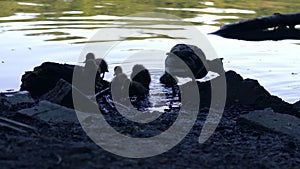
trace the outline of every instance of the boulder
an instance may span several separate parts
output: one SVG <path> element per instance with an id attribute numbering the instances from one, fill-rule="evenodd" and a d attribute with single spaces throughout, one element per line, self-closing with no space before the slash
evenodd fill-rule
<path id="1" fill-rule="evenodd" d="M 245 20 L 225 25 L 215 32 L 211 33 L 222 37 L 235 39 L 252 41 L 273 40 L 295 39 L 300 40 L 300 31 L 294 27 L 300 23 L 300 13 L 285 14 L 275 13 L 273 15 Z"/>
<path id="2" fill-rule="evenodd" d="M 16 92 L 12 92 L 0 93 L 0 109 L 4 109 L 17 110 L 27 108 L 34 106 L 35 102 L 28 92 L 26 91 L 18 91 Z"/>
<path id="3" fill-rule="evenodd" d="M 259 84 L 257 80 L 249 79 L 243 79 L 240 75 L 233 71 L 227 71 L 224 75 L 226 79 L 226 105 L 228 106 L 234 104 L 245 105 L 250 107 L 254 109 L 264 109 L 270 107 L 275 111 L 284 113 L 300 117 L 300 113 L 290 104 L 284 101 L 276 96 L 272 96 L 264 87 Z M 210 105 L 211 103 L 211 85 L 212 83 L 216 84 L 224 77 L 220 76 L 210 81 L 202 82 L 197 82 L 200 94 L 201 104 Z M 183 87 L 189 87 L 189 83 L 183 85 Z"/>
<path id="4" fill-rule="evenodd" d="M 41 96 L 49 91 L 53 88 L 54 88 L 56 84 L 60 79 L 63 79 L 71 84 L 72 82 L 73 71 L 75 66 L 73 65 L 54 63 L 50 62 L 46 62 L 41 65 L 37 67 L 35 67 L 33 71 L 29 71 L 24 74 L 21 79 L 22 82 L 20 90 L 23 91 L 25 90 L 30 92 L 30 93 L 33 98 L 37 98 Z"/>
<path id="5" fill-rule="evenodd" d="M 47 123 L 78 123 L 77 117 L 75 111 L 72 109 L 67 108 L 47 101 L 40 101 L 39 104 L 34 107 L 20 110 L 17 112 L 20 113 L 20 114 L 35 118 L 39 120 L 41 120 Z"/>
<path id="6" fill-rule="evenodd" d="M 276 113 L 270 108 L 266 108 L 268 109 L 253 111 L 247 114 L 241 115 L 238 120 L 239 124 L 244 124 L 248 126 L 252 126 L 258 129 L 262 129 L 273 132 L 285 134 L 297 139 L 300 140 L 300 134 L 299 136 L 300 128 L 300 119 L 290 115 L 280 113 Z"/>
<path id="7" fill-rule="evenodd" d="M 96 101 L 93 99 L 96 99 L 96 96 L 87 96 L 75 87 L 66 81 L 62 79 L 60 79 L 54 88 L 42 96 L 41 95 L 40 100 L 46 100 L 59 105 L 85 112 L 94 112 L 98 111 L 94 108 L 97 107 Z M 74 105 L 74 103 L 76 104 L 78 105 Z M 73 101 L 76 100 L 75 102 Z"/>
<path id="8" fill-rule="evenodd" d="M 40 100 L 46 100 L 51 102 L 54 103 L 65 106 L 71 108 L 73 108 L 72 93 L 72 85 L 63 79 L 60 79 L 56 84 L 56 86 L 51 90 L 40 97 Z"/>
<path id="9" fill-rule="evenodd" d="M 91 86 L 85 86 L 86 82 L 80 73 L 83 71 L 84 67 L 72 65 L 55 63 L 50 62 L 46 62 L 41 65 L 37 67 L 35 67 L 33 71 L 26 72 L 22 77 L 21 91 L 28 91 L 34 99 L 41 100 L 47 100 L 51 102 L 71 108 L 74 108 L 73 104 L 72 91 L 76 89 L 75 93 L 78 93 L 78 96 L 84 98 L 85 93 L 85 89 L 89 89 L 89 91 L 94 91 L 90 88 L 86 88 Z M 109 82 L 104 80 L 96 81 L 95 88 L 96 93 L 105 89 L 109 87 Z M 79 77 L 76 77 L 75 84 L 72 84 L 73 80 L 73 73 L 76 69 L 76 73 L 79 73 Z"/>
<path id="10" fill-rule="evenodd" d="M 259 84 L 257 80 L 249 79 L 243 79 L 240 75 L 233 71 L 229 71 L 224 75 L 226 76 L 227 90 L 227 104 L 231 104 L 237 102 L 242 105 L 248 105 L 256 109 L 262 109 L 270 107 L 275 111 L 289 114 L 294 115 L 300 118 L 300 114 L 296 112 L 292 105 L 284 101 L 278 97 L 276 96 L 272 96 L 264 87 Z"/>
<path id="11" fill-rule="evenodd" d="M 299 114 L 300 112 L 300 99 L 299 101 L 293 104 L 293 107 L 298 110 Z"/>

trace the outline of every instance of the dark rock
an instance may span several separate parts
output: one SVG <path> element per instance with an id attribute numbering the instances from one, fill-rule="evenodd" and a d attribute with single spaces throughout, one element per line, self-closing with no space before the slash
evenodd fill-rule
<path id="1" fill-rule="evenodd" d="M 300 111 L 300 99 L 299 101 L 293 104 L 293 107 L 298 110 L 299 113 Z"/>
<path id="2" fill-rule="evenodd" d="M 300 31 L 294 27 L 300 23 L 299 17 L 300 13 L 286 14 L 274 13 L 273 15 L 246 20 L 225 25 L 221 27 L 218 31 L 211 33 L 217 35 L 228 38 L 253 41 L 270 40 L 296 39 L 300 39 Z"/>
<path id="3" fill-rule="evenodd" d="M 268 131 L 282 133 L 282 134 L 286 134 L 295 138 L 299 140 L 300 140 L 300 134 L 299 136 L 300 128 L 300 119 L 290 115 L 285 114 L 275 113 L 272 109 L 268 108 L 270 109 L 259 110 L 253 111 L 248 114 L 241 115 L 238 121 L 239 123 L 243 123 L 247 125 L 250 125 L 256 128 L 260 129 L 264 129 Z"/>
<path id="4" fill-rule="evenodd" d="M 72 85 L 66 81 L 62 79 L 60 79 L 57 83 L 55 87 L 51 90 L 40 97 L 40 100 L 47 100 L 54 103 L 65 106 L 70 108 L 74 108 L 73 107 L 72 97 L 70 97 L 72 94 Z"/>
<path id="5" fill-rule="evenodd" d="M 46 62 L 41 65 L 37 67 L 35 67 L 33 71 L 25 72 L 25 74 L 23 75 L 21 80 L 22 82 L 20 90 L 22 91 L 24 90 L 29 91 L 32 96 L 32 97 L 37 98 L 41 96 L 49 91 L 53 88 L 54 88 L 59 79 L 63 79 L 71 84 L 72 82 L 73 71 L 75 66 L 73 65 L 54 63 L 50 62 Z"/>
<path id="6" fill-rule="evenodd" d="M 75 112 L 73 109 L 69 109 L 65 107 L 46 101 L 40 101 L 38 105 L 34 107 L 26 109 L 19 110 L 18 113 L 31 117 L 33 117 L 39 120 L 45 121 L 47 123 L 78 123 L 77 117 Z"/>
<path id="7" fill-rule="evenodd" d="M 0 93 L 0 103 L 1 107 L 0 109 L 4 109 L 17 110 L 27 108 L 34 106 L 35 102 L 28 92 L 27 91 L 23 91 L 21 92 L 14 92 Z"/>
<path id="8" fill-rule="evenodd" d="M 295 110 L 292 105 L 284 101 L 276 96 L 272 96 L 268 91 L 255 80 L 251 79 L 243 79 L 240 75 L 233 71 L 229 71 L 225 73 L 227 88 L 226 106 L 234 104 L 246 105 L 251 107 L 254 109 L 262 109 L 270 107 L 277 112 L 284 113 L 300 117 L 300 113 Z M 204 103 L 210 104 L 211 94 L 211 83 L 220 80 L 221 76 L 206 82 L 198 82 L 199 91 L 200 91 L 201 102 Z"/>
<path id="9" fill-rule="evenodd" d="M 227 90 L 227 104 L 231 104 L 235 102 L 237 102 L 242 105 L 247 105 L 251 106 L 255 109 L 262 109 L 270 107 L 275 111 L 277 112 L 289 114 L 294 115 L 300 118 L 300 114 L 296 112 L 292 105 L 284 101 L 278 97 L 276 96 L 272 96 L 264 87 L 259 84 L 257 80 L 249 79 L 242 80 L 242 77 L 238 74 L 237 73 L 232 71 L 228 71 L 225 75 L 226 76 Z"/>
<path id="10" fill-rule="evenodd" d="M 40 97 L 40 100 L 45 100 L 70 108 L 75 109 L 86 112 L 95 112 L 93 108 L 96 104 L 91 101 L 93 100 L 90 99 L 82 92 L 77 88 L 66 81 L 62 79 L 60 79 L 54 88 L 45 94 Z M 74 102 L 73 101 L 75 97 L 76 102 L 77 106 L 74 106 Z M 107 85 L 106 82 L 105 85 Z"/>
<path id="11" fill-rule="evenodd" d="M 92 96 L 97 92 L 98 92 L 109 87 L 109 82 L 103 80 L 95 81 L 95 85 L 90 84 L 86 82 L 82 76 L 84 71 L 84 67 L 72 65 L 55 63 L 50 62 L 46 62 L 41 65 L 37 67 L 35 67 L 33 71 L 26 72 L 22 77 L 21 91 L 25 90 L 30 92 L 31 96 L 36 99 L 47 100 L 70 108 L 74 108 L 73 103 L 73 94 L 81 98 L 85 98 L 82 100 L 89 100 L 83 95 L 87 94 L 85 92 L 87 89 Z M 76 71 L 76 77 L 73 85 L 73 72 Z M 90 93 L 92 90 L 94 93 Z M 92 89 L 93 86 L 95 90 Z M 75 90 L 75 92 L 71 92 Z"/>

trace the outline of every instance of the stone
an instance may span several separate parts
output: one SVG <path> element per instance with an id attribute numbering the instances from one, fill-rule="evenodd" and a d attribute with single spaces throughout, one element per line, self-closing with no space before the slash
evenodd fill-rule
<path id="1" fill-rule="evenodd" d="M 46 62 L 41 65 L 36 67 L 35 67 L 33 71 L 24 72 L 26 73 L 22 77 L 21 91 L 28 91 L 34 99 L 48 100 L 55 103 L 71 108 L 73 108 L 72 95 L 71 90 L 74 90 L 74 87 L 81 92 L 90 95 L 94 95 L 99 92 L 109 87 L 109 82 L 102 79 L 95 82 L 95 85 L 88 83 L 85 79 L 82 73 L 85 67 L 66 64 L 62 64 L 50 62 Z M 72 77 L 74 73 L 76 76 Z"/>
<path id="2" fill-rule="evenodd" d="M 257 110 L 253 111 L 248 114 L 241 115 L 238 120 L 239 124 L 244 124 L 252 126 L 258 129 L 262 129 L 273 132 L 285 134 L 295 138 L 300 141 L 300 134 L 299 136 L 300 130 L 300 119 L 296 117 L 287 114 L 283 114 L 274 112 L 271 108 L 266 108 L 268 109 L 261 110 Z"/>
<path id="3" fill-rule="evenodd" d="M 20 90 L 24 90 L 29 91 L 31 95 L 33 98 L 37 98 L 41 96 L 49 91 L 53 88 L 54 88 L 57 82 L 61 79 L 63 79 L 70 83 L 72 83 L 72 82 L 73 73 L 75 65 L 62 64 L 50 62 L 46 62 L 41 65 L 37 67 L 35 67 L 33 71 L 29 71 L 24 74 L 21 79 L 22 82 Z"/>
<path id="4" fill-rule="evenodd" d="M 17 110 L 27 108 L 34 106 L 35 102 L 33 98 L 30 96 L 29 92 L 25 91 L 16 91 L 18 92 L 14 92 L 0 93 L 0 103 L 2 106 L 0 107 L 4 107 L 7 109 L 13 110 Z"/>
<path id="5" fill-rule="evenodd" d="M 296 116 L 296 117 L 300 117 L 300 113 L 290 104 L 284 101 L 276 96 L 272 96 L 264 87 L 259 84 L 257 80 L 249 79 L 243 79 L 240 75 L 233 71 L 227 71 L 224 75 L 226 79 L 226 87 L 227 91 L 226 100 L 226 105 L 230 105 L 235 104 L 245 105 L 254 108 L 252 109 L 257 109 L 261 110 L 270 107 L 277 112 L 284 113 Z M 216 84 L 224 78 L 223 76 L 218 76 L 210 81 L 202 82 L 198 82 L 198 86 L 201 98 L 201 103 L 205 103 L 210 106 L 211 94 L 211 85 L 212 83 Z M 222 86 L 217 88 L 222 89 Z"/>
<path id="6" fill-rule="evenodd" d="M 78 123 L 77 117 L 75 111 L 72 109 L 67 108 L 54 103 L 52 103 L 48 101 L 40 101 L 38 105 L 34 107 L 20 110 L 19 109 L 18 113 L 44 121 L 48 123 Z"/>
<path id="7" fill-rule="evenodd" d="M 298 110 L 299 114 L 300 112 L 300 99 L 299 101 L 293 104 L 293 107 Z"/>
<path id="8" fill-rule="evenodd" d="M 65 106 L 71 108 L 73 108 L 72 97 L 68 97 L 71 95 L 72 95 L 72 85 L 68 82 L 63 79 L 60 79 L 56 84 L 56 86 L 51 90 L 40 97 L 40 100 L 47 100 L 54 103 Z"/>

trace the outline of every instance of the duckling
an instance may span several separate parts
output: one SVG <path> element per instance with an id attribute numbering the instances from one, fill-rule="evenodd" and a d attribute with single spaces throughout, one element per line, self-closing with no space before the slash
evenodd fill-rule
<path id="1" fill-rule="evenodd" d="M 116 76 L 112 79 L 111 84 L 112 85 L 116 85 L 116 87 L 121 88 L 119 89 L 124 90 L 123 87 L 124 87 L 123 85 L 127 79 L 128 80 L 129 80 L 126 74 L 124 74 L 121 67 L 120 66 L 116 66 L 114 69 L 114 76 Z"/>
<path id="2" fill-rule="evenodd" d="M 201 49 L 195 46 L 191 45 L 181 44 L 177 44 L 171 49 L 170 53 L 167 53 L 167 57 L 165 61 L 165 63 L 166 71 L 176 76 L 181 77 L 189 77 L 193 79 L 200 79 L 206 76 L 208 72 L 206 68 L 207 66 L 206 59 L 205 55 Z M 189 68 L 193 74 L 189 73 Z M 177 59 L 181 59 L 181 61 L 179 60 Z"/>
<path id="3" fill-rule="evenodd" d="M 128 97 L 127 93 L 128 94 L 129 92 L 129 97 L 137 96 L 138 99 L 144 98 L 147 96 L 148 92 L 148 90 L 140 83 L 135 81 L 131 81 L 127 76 L 127 75 L 123 73 L 122 69 L 120 66 L 116 66 L 114 69 L 114 73 L 115 77 L 113 79 L 111 83 L 111 90 L 119 96 L 117 97 Z"/>
<path id="4" fill-rule="evenodd" d="M 90 60 L 92 59 L 86 61 L 86 62 L 83 70 L 87 76 L 88 75 L 94 73 L 96 73 L 98 69 L 98 67 L 95 61 L 96 60 Z"/>
<path id="5" fill-rule="evenodd" d="M 128 81 L 130 82 L 129 91 L 129 96 L 131 97 L 136 96 L 138 101 L 140 99 L 146 98 L 149 93 L 149 89 L 148 91 L 141 83 L 134 81 L 130 81 L 132 82 Z"/>
<path id="6" fill-rule="evenodd" d="M 82 63 L 86 63 L 89 60 L 94 60 L 98 68 L 98 72 L 100 73 L 97 73 L 97 76 L 100 76 L 101 79 L 103 79 L 106 72 L 110 72 L 108 70 L 108 66 L 107 62 L 103 59 L 102 58 L 98 58 L 96 59 L 94 54 L 92 53 L 88 53 L 86 56 L 86 60 Z"/>
<path id="7" fill-rule="evenodd" d="M 126 94 L 127 89 L 128 91 L 129 85 L 127 85 L 127 88 L 125 84 L 129 82 L 126 82 L 129 80 L 126 74 L 124 74 L 121 67 L 120 66 L 116 66 L 114 69 L 114 76 L 115 76 L 112 80 L 110 84 L 110 87 L 113 94 L 114 92 L 115 97 L 119 97 L 121 100 L 121 98 L 125 98 L 127 93 Z"/>
<path id="8" fill-rule="evenodd" d="M 80 84 L 82 85 L 82 89 L 85 94 L 93 94 L 91 89 L 96 86 L 98 79 L 96 75 L 97 74 L 98 66 L 97 66 L 95 61 L 90 59 L 91 60 L 87 60 L 83 69 L 82 70 L 82 80 Z M 94 82 L 93 84 L 91 83 Z"/>
<path id="9" fill-rule="evenodd" d="M 203 51 L 199 48 L 197 46 L 191 45 L 181 44 L 177 44 L 172 48 L 165 61 L 166 72 L 175 76 L 182 77 L 189 77 L 193 79 L 193 80 L 198 79 L 200 79 L 204 77 L 208 74 L 208 71 L 212 71 L 217 73 L 221 75 L 224 74 L 225 71 L 223 67 L 222 59 L 207 60 L 205 55 Z M 193 74 L 189 73 L 191 71 Z M 174 80 L 173 78 L 173 82 L 175 82 Z"/>
<path id="10" fill-rule="evenodd" d="M 149 86 L 151 81 L 151 77 L 149 72 L 143 65 L 137 64 L 133 66 L 132 71 L 131 78 L 132 82 L 137 82 L 141 84 L 148 90 L 149 90 Z"/>

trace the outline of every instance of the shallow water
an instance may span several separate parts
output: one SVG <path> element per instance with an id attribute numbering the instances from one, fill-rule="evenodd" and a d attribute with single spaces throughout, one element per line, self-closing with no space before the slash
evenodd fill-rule
<path id="1" fill-rule="evenodd" d="M 40 1 L 34 0 L 26 0 L 22 1 L 0 1 L 1 8 L 0 15 L 0 44 L 1 48 L 0 63 L 0 91 L 19 89 L 21 76 L 26 71 L 31 70 L 45 61 L 50 61 L 75 64 L 79 61 L 83 61 L 83 55 L 87 52 L 92 51 L 99 57 L 104 57 L 110 65 L 110 73 L 106 75 L 106 79 L 111 79 L 113 67 L 122 63 L 126 73 L 130 73 L 132 65 L 137 63 L 143 64 L 151 70 L 154 79 L 152 85 L 154 101 L 158 93 L 154 90 L 159 89 L 158 79 L 163 70 L 165 54 L 171 47 L 180 42 L 187 42 L 194 37 L 186 36 L 190 28 L 194 31 L 202 32 L 215 50 L 219 57 L 224 57 L 225 70 L 233 70 L 239 73 L 244 77 L 257 79 L 270 93 L 276 95 L 291 103 L 299 100 L 300 92 L 300 59 L 297 53 L 299 49 L 299 41 L 292 40 L 278 41 L 248 42 L 228 39 L 206 34 L 216 30 L 223 24 L 266 15 L 270 15 L 275 12 L 288 13 L 299 12 L 300 4 L 295 0 L 260 1 L 256 0 L 244 2 L 238 1 L 213 0 L 208 2 L 198 1 L 167 1 L 163 2 L 151 1 L 142 1 L 137 2 L 128 0 L 122 1 L 118 0 L 112 1 L 80 0 L 57 0 L 53 1 L 47 0 Z M 159 12 L 177 16 L 194 26 L 187 25 L 162 18 L 138 17 L 132 14 L 141 12 Z M 216 57 L 210 55 L 207 57 Z"/>

